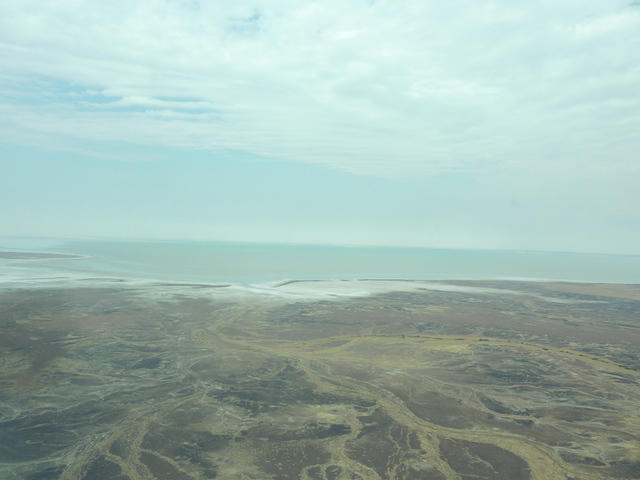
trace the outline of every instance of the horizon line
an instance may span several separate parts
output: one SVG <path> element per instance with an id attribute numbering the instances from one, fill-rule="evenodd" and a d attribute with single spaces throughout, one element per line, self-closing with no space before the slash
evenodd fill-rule
<path id="1" fill-rule="evenodd" d="M 428 246 L 424 245 L 365 244 L 351 243 L 325 243 L 247 240 L 228 239 L 224 240 L 211 238 L 158 237 L 90 236 L 76 236 L 0 235 L 0 240 L 4 238 L 21 239 L 40 239 L 70 241 L 105 241 L 110 242 L 157 243 L 188 242 L 199 243 L 237 244 L 254 245 L 303 247 L 354 248 L 371 249 L 379 248 L 384 249 L 429 250 L 451 251 L 484 252 L 535 253 L 581 255 L 628 256 L 640 256 L 640 253 L 618 252 L 579 251 L 544 249 L 516 248 L 483 248 Z"/>

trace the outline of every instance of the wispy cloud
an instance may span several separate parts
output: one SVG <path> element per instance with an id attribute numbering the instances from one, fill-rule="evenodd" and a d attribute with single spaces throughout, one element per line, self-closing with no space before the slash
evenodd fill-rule
<path id="1" fill-rule="evenodd" d="M 356 173 L 387 176 L 420 175 L 487 168 L 524 168 L 545 171 L 559 166 L 597 172 L 613 167 L 638 173 L 640 106 L 640 9 L 629 7 L 628 1 L 456 2 L 393 1 L 320 2 L 266 1 L 212 2 L 166 0 L 97 2 L 10 0 L 0 4 L 0 137 L 4 142 L 70 144 L 79 139 L 100 142 L 118 141 L 195 149 L 223 150 L 234 149 L 290 161 L 322 164 Z"/>

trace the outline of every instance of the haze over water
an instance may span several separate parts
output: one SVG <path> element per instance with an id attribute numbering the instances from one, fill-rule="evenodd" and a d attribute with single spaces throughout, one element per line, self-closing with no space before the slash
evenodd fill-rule
<path id="1" fill-rule="evenodd" d="M 640 283 L 640 256 L 550 252 L 466 250 L 378 247 L 355 247 L 176 241 L 68 241 L 0 238 L 0 250 L 43 251 L 82 255 L 82 258 L 15 260 L 3 259 L 0 282 L 4 283 L 71 278 L 94 277 L 190 282 L 223 282 L 241 284 L 266 283 L 292 279 L 306 280 L 317 279 L 520 279 L 626 283 Z"/>

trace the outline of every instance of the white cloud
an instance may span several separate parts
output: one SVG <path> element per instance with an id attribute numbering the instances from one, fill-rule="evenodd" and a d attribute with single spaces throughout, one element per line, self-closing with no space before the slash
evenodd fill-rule
<path id="1" fill-rule="evenodd" d="M 48 142 L 57 147 L 73 140 L 117 141 L 200 149 L 236 149 L 292 161 L 318 163 L 362 174 L 393 176 L 491 168 L 520 168 L 543 171 L 558 167 L 598 172 L 615 167 L 638 174 L 640 103 L 640 8 L 627 6 L 628 2 L 574 1 L 509 2 L 339 1 L 312 2 L 280 1 L 213 2 L 153 0 L 143 2 L 7 1 L 0 4 L 0 62 L 4 73 L 0 78 L 0 140 Z"/>

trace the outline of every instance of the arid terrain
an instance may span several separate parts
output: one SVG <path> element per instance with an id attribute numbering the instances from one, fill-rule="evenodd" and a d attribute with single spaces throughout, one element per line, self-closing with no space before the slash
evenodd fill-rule
<path id="1" fill-rule="evenodd" d="M 454 281 L 361 297 L 315 298 L 249 296 L 242 298 L 217 294 L 225 286 L 177 285 L 13 289 L 0 292 L 0 479 L 171 480 L 208 479 L 341 480 L 388 479 L 463 480 L 498 479 L 575 480 L 640 478 L 640 286 L 600 284 Z"/>

